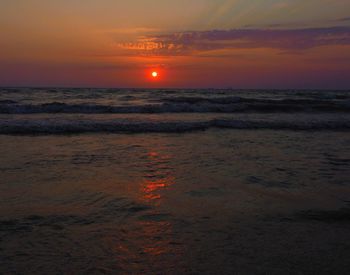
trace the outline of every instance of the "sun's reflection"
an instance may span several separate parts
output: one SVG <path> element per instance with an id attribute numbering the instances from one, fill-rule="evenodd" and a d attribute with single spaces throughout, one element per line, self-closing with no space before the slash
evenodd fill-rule
<path id="1" fill-rule="evenodd" d="M 162 192 L 175 183 L 175 178 L 173 174 L 173 169 L 171 165 L 171 157 L 170 155 L 152 150 L 147 153 L 146 160 L 141 188 L 142 199 L 158 206 L 163 196 Z M 167 253 L 174 248 L 169 245 L 169 241 L 171 238 L 172 224 L 166 217 L 163 221 L 163 214 L 153 214 L 149 220 L 145 221 L 140 221 L 139 225 L 141 226 L 145 238 L 142 248 L 144 254 L 153 257 L 160 256 Z"/>
<path id="2" fill-rule="evenodd" d="M 119 268 L 129 274 L 142 274 L 146 273 L 153 274 L 157 274 L 156 270 L 165 270 L 168 268 L 172 269 L 175 266 L 181 261 L 183 253 L 183 245 L 176 239 L 173 225 L 170 221 L 150 220 L 145 221 L 139 221 L 134 227 L 117 236 L 121 239 L 114 248 L 117 257 Z"/>
<path id="3" fill-rule="evenodd" d="M 147 201 L 154 201 L 162 198 L 161 191 L 174 184 L 175 178 L 173 175 L 173 170 L 170 164 L 171 157 L 165 154 L 161 154 L 155 151 L 151 151 L 147 153 L 146 159 L 147 161 L 145 165 L 143 177 L 144 179 L 141 186 L 141 190 L 142 198 Z"/>
<path id="4" fill-rule="evenodd" d="M 168 207 L 166 201 L 166 196 L 164 191 L 172 191 L 169 187 L 175 184 L 174 169 L 172 165 L 172 159 L 171 155 L 161 151 L 161 147 L 156 150 L 151 150 L 141 156 L 141 179 L 139 187 L 139 198 L 141 202 L 152 206 L 149 210 L 140 212 L 134 216 L 135 220 L 125 224 L 126 230 L 119 236 L 120 240 L 115 248 L 116 253 L 122 269 L 130 273 L 135 274 L 149 273 L 154 274 L 156 270 L 166 270 L 168 267 L 170 271 L 177 265 L 182 258 L 184 246 L 182 242 L 177 237 L 174 227 L 174 215 Z"/>
<path id="5" fill-rule="evenodd" d="M 148 236 L 148 242 L 145 242 L 142 248 L 144 253 L 150 255 L 157 256 L 169 252 L 171 248 L 169 245 L 169 239 L 171 235 L 172 228 L 170 222 L 160 221 L 148 221 L 140 223 L 142 227 L 143 232 L 144 236 Z"/>

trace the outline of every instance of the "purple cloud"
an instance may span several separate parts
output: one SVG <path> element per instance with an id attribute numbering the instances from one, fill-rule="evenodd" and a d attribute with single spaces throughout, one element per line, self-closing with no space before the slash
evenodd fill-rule
<path id="1" fill-rule="evenodd" d="M 342 22 L 350 21 L 350 17 L 346 17 L 344 18 L 340 18 L 335 21 Z"/>
<path id="2" fill-rule="evenodd" d="M 303 50 L 321 46 L 334 45 L 350 45 L 350 27 L 331 27 L 327 28 L 284 29 L 244 29 L 222 30 L 198 31 L 178 32 L 167 34 L 148 36 L 141 37 L 137 42 L 125 43 L 119 45 L 126 50 L 132 50 L 146 54 L 161 55 L 185 55 L 206 51 L 224 49 L 235 49 L 270 48 L 291 51 Z"/>

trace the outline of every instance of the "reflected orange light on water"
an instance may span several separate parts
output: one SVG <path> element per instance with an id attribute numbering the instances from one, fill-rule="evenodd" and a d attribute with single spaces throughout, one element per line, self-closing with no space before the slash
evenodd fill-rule
<path id="1" fill-rule="evenodd" d="M 148 157 L 149 157 L 153 158 L 154 156 L 154 158 L 159 156 L 157 152 L 150 152 L 148 153 Z"/>
<path id="2" fill-rule="evenodd" d="M 173 248 L 169 244 L 170 237 L 172 233 L 172 226 L 169 222 L 161 221 L 155 221 L 157 222 L 151 221 L 153 222 L 143 222 L 141 223 L 144 235 L 150 237 L 148 240 L 150 240 L 149 242 L 145 242 L 144 246 L 142 248 L 143 252 L 151 256 L 157 256 L 168 252 Z M 154 236 L 162 236 L 159 238 L 154 238 Z"/>
<path id="3" fill-rule="evenodd" d="M 130 224 L 126 224 L 127 230 L 121 231 L 121 236 L 118 234 L 119 242 L 114 247 L 122 268 L 131 270 L 133 274 L 142 274 L 146 271 L 140 269 L 148 265 L 153 271 L 159 268 L 164 269 L 163 257 L 169 257 L 171 260 L 166 263 L 167 266 L 174 266 L 178 264 L 183 254 L 184 245 L 177 240 L 173 230 L 174 223 L 173 216 L 161 207 L 166 203 L 166 191 L 171 192 L 171 189 L 166 189 L 175 184 L 174 168 L 171 165 L 172 157 L 160 146 L 155 149 L 148 150 L 141 158 L 142 159 L 141 174 L 142 178 L 139 184 L 138 194 L 138 198 L 142 203 L 152 205 L 149 211 L 140 212 L 136 222 L 130 229 Z"/>
<path id="4" fill-rule="evenodd" d="M 178 245 L 171 245 L 173 238 L 173 232 L 172 223 L 167 221 L 151 220 L 146 221 L 139 221 L 133 230 L 126 230 L 121 233 L 122 235 L 119 241 L 114 247 L 115 252 L 118 257 L 120 267 L 126 270 L 132 270 L 131 274 L 142 274 L 139 269 L 143 266 L 150 266 L 154 270 L 158 266 L 162 266 L 162 261 L 160 261 L 161 257 L 165 254 L 171 255 L 173 259 L 170 263 L 175 264 L 177 257 L 182 255 L 182 247 Z"/>
<path id="5" fill-rule="evenodd" d="M 162 197 L 161 196 L 158 192 L 174 183 L 174 178 L 172 177 L 167 177 L 163 179 L 153 180 L 147 180 L 144 182 L 143 191 L 143 198 L 147 200 L 152 200 L 159 199 Z"/>
<path id="6" fill-rule="evenodd" d="M 161 199 L 160 191 L 174 184 L 175 180 L 174 176 L 171 174 L 172 170 L 169 164 L 170 160 L 170 156 L 161 154 L 155 151 L 149 151 L 147 154 L 147 165 L 146 163 L 147 168 L 144 175 L 144 181 L 142 184 L 141 190 L 142 198 L 148 201 Z"/>
<path id="7" fill-rule="evenodd" d="M 166 180 L 160 179 L 161 180 L 151 181 L 146 181 L 146 184 L 144 190 L 147 193 L 149 193 L 165 187 L 166 185 Z"/>
<path id="8" fill-rule="evenodd" d="M 173 237 L 173 227 L 172 223 L 169 219 L 167 213 L 163 213 L 156 207 L 152 212 L 143 217 L 138 223 L 138 228 L 132 231 L 132 236 L 128 238 L 134 243 L 133 247 L 137 249 L 136 253 L 130 256 L 133 257 L 131 258 L 141 256 L 138 260 L 146 262 L 153 267 L 162 263 L 158 260 L 165 254 L 181 255 L 181 247 L 172 245 L 171 244 Z M 161 151 L 158 147 L 157 150 L 149 150 L 144 156 L 143 179 L 140 185 L 140 199 L 145 202 L 158 206 L 163 196 L 162 192 L 175 183 L 175 178 L 173 175 L 173 169 L 171 166 L 171 156 Z M 118 250 L 122 251 L 122 247 Z"/>

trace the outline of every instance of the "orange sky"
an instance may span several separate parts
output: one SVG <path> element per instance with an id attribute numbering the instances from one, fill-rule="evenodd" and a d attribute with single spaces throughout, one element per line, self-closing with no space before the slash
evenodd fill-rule
<path id="1" fill-rule="evenodd" d="M 350 2 L 341 0 L 277 1 L 273 0 L 263 1 L 224 0 L 220 1 L 196 0 L 161 1 L 157 0 L 131 0 L 127 1 L 97 0 L 81 1 L 5 0 L 1 2 L 0 17 L 1 44 L 0 61 L 0 86 L 81 86 L 104 87 L 220 87 L 247 88 L 350 88 L 350 14 Z M 150 70 L 157 70 L 161 72 L 156 81 L 149 76 Z"/>

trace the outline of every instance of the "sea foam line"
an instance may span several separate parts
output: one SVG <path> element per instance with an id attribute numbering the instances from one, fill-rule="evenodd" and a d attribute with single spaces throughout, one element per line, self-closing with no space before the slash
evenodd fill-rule
<path id="1" fill-rule="evenodd" d="M 21 104 L 7 100 L 0 101 L 0 114 L 25 114 L 48 113 L 71 113 L 94 114 L 99 114 L 108 113 L 112 114 L 133 113 L 214 113 L 260 112 L 264 113 L 283 112 L 281 113 L 291 112 L 350 112 L 350 100 L 333 100 L 287 99 L 281 100 L 259 99 L 253 99 L 234 97 L 202 98 L 204 97 L 175 97 L 173 98 L 166 98 L 160 99 L 158 104 L 135 105 L 129 106 L 119 106 L 88 104 L 69 104 L 61 102 L 56 102 L 41 104 Z"/>

